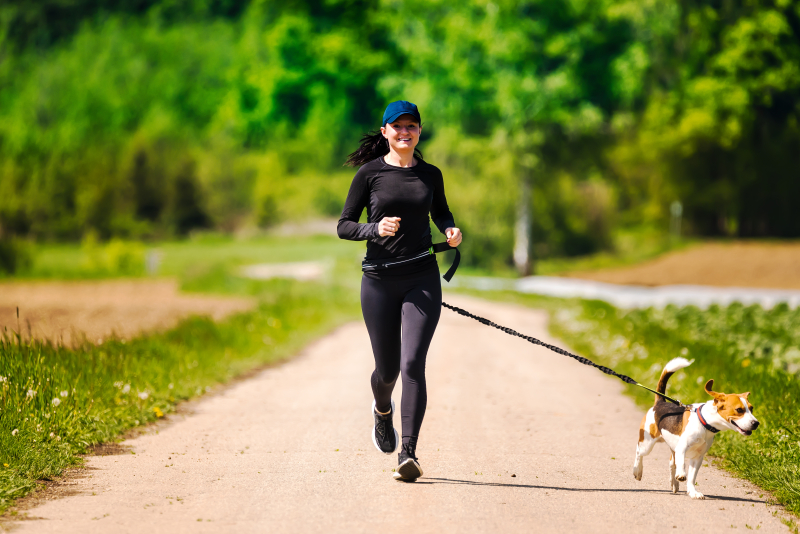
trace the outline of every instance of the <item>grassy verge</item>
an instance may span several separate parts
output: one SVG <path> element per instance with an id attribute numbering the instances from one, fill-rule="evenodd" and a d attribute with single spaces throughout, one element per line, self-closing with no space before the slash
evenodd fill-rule
<path id="1" fill-rule="evenodd" d="M 136 277 L 148 275 L 179 276 L 191 275 L 211 264 L 235 267 L 248 264 L 299 261 L 317 261 L 346 262 L 354 267 L 359 264 L 358 258 L 363 255 L 363 247 L 343 241 L 334 236 L 319 235 L 299 236 L 264 236 L 242 239 L 216 234 L 199 234 L 190 239 L 146 244 L 138 242 L 114 240 L 103 244 L 91 239 L 79 243 L 49 244 L 45 243 L 29 245 L 30 264 L 16 274 L 14 279 L 53 279 L 60 280 L 103 279 L 119 277 Z"/>
<path id="2" fill-rule="evenodd" d="M 202 394 L 215 386 L 256 367 L 286 358 L 312 339 L 359 314 L 358 293 L 340 286 L 302 283 L 285 280 L 262 282 L 243 281 L 212 270 L 203 276 L 186 281 L 185 285 L 260 296 L 257 310 L 236 315 L 218 323 L 205 318 L 189 318 L 169 332 L 144 336 L 131 341 L 111 340 L 99 346 L 87 345 L 72 350 L 38 342 L 27 343 L 7 333 L 0 342 L 0 514 L 17 498 L 33 491 L 37 481 L 57 476 L 65 467 L 76 464 L 91 445 L 113 439 L 132 427 L 154 420 L 173 410 L 176 403 Z"/>
<path id="3" fill-rule="evenodd" d="M 27 244 L 25 248 L 28 259 L 15 275 L 15 279 L 56 279 L 60 280 L 103 279 L 119 277 L 139 277 L 149 275 L 181 277 L 203 269 L 211 262 L 227 266 L 294 261 L 327 261 L 357 269 L 364 252 L 363 244 L 349 243 L 328 235 L 301 235 L 293 236 L 265 235 L 239 239 L 220 234 L 202 233 L 185 240 L 144 244 L 140 242 L 114 240 L 104 243 L 88 238 L 82 243 L 45 244 Z M 639 230 L 618 233 L 615 251 L 570 258 L 544 258 L 536 261 L 536 274 L 551 275 L 633 265 L 691 245 L 689 240 L 670 241 L 656 232 Z M 516 272 L 512 266 L 477 267 L 464 264 L 459 271 L 461 275 L 516 277 Z M 441 241 L 441 236 L 435 230 L 434 241 Z M 468 255 L 470 245 L 468 241 L 463 253 Z M 439 260 L 449 265 L 452 257 Z"/>
<path id="4" fill-rule="evenodd" d="M 706 380 L 713 377 L 715 390 L 727 392 L 752 392 L 750 398 L 762 426 L 748 438 L 729 432 L 719 433 L 710 452 L 717 460 L 717 464 L 773 493 L 778 501 L 795 514 L 800 514 L 800 384 L 797 379 L 800 368 L 800 311 L 781 306 L 768 310 L 755 306 L 734 305 L 700 310 L 694 307 L 623 311 L 599 301 L 562 300 L 504 292 L 481 292 L 476 295 L 547 309 L 552 313 L 551 330 L 576 352 L 648 385 L 655 385 L 666 361 L 681 355 L 695 360 L 692 366 L 676 374 L 670 381 L 668 393 L 686 403 L 701 402 L 709 398 L 702 388 Z M 653 395 L 640 388 L 626 385 L 629 393 L 643 409 L 652 405 Z"/>

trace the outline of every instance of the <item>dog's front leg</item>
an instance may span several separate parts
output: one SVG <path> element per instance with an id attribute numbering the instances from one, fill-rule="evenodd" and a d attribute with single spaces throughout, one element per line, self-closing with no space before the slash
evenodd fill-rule
<path id="1" fill-rule="evenodd" d="M 705 498 L 703 494 L 696 490 L 695 483 L 696 485 L 696 479 L 703 460 L 703 455 L 695 458 L 691 458 L 688 463 L 687 494 L 693 499 L 703 499 Z"/>
<path id="2" fill-rule="evenodd" d="M 685 465 L 686 461 L 686 453 L 687 443 L 683 436 L 678 442 L 674 452 L 676 468 L 675 480 L 679 482 L 687 481 Z"/>

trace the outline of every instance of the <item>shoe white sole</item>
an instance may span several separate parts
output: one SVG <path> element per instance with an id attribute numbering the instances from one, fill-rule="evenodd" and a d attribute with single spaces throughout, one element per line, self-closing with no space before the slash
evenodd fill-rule
<path id="1" fill-rule="evenodd" d="M 414 481 L 423 475 L 423 471 L 419 463 L 410 458 L 402 464 L 398 466 L 395 473 L 393 473 L 393 479 L 400 481 Z"/>
<path id="2" fill-rule="evenodd" d="M 395 442 L 396 444 L 395 449 L 389 452 L 384 452 L 379 446 L 376 440 L 374 426 L 371 430 L 371 439 L 374 445 L 379 452 L 386 454 L 392 454 L 397 451 L 400 443 L 400 439 L 397 430 L 393 428 L 395 436 Z M 376 404 L 374 400 L 373 400 L 371 412 L 374 420 L 374 415 L 376 412 Z M 395 411 L 395 404 L 392 399 L 391 404 L 392 415 Z"/>

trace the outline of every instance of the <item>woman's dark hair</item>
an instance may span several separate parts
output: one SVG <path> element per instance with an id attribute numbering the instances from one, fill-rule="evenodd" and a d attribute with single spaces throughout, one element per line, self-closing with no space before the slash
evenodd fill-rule
<path id="1" fill-rule="evenodd" d="M 359 148 L 349 155 L 344 165 L 346 166 L 359 167 L 390 152 L 389 145 L 387 140 L 380 131 L 372 131 L 363 135 L 361 139 Z M 423 155 L 419 149 L 415 147 L 414 155 L 418 160 L 423 160 Z"/>

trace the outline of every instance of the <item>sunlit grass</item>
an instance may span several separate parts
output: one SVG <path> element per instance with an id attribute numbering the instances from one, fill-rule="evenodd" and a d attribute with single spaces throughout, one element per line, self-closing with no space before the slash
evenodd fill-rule
<path id="1" fill-rule="evenodd" d="M 159 276 L 191 276 L 211 265 L 224 265 L 231 268 L 249 264 L 306 261 L 346 262 L 358 271 L 359 259 L 364 253 L 364 245 L 341 240 L 334 236 L 319 235 L 299 236 L 266 236 L 238 239 L 226 235 L 200 234 L 194 238 L 180 241 L 167 241 L 149 244 L 129 243 L 129 256 L 140 256 L 140 269 L 115 269 L 116 258 L 122 255 L 114 248 L 109 252 L 101 245 L 99 251 L 80 243 L 62 244 L 37 244 L 32 247 L 32 264 L 30 268 L 18 274 L 16 279 L 91 279 L 154 275 Z M 145 264 L 149 256 L 153 270 L 148 273 Z"/>
<path id="2" fill-rule="evenodd" d="M 344 241 L 333 235 L 264 235 L 242 238 L 216 233 L 200 233 L 188 239 L 148 243 L 129 242 L 53 244 L 43 243 L 31 245 L 32 265 L 16 275 L 15 279 L 51 279 L 70 280 L 149 276 L 194 277 L 214 266 L 224 265 L 228 269 L 249 264 L 309 261 L 322 261 L 338 266 L 346 266 L 343 272 L 359 271 L 360 261 L 365 252 L 365 244 Z M 632 230 L 618 232 L 615 251 L 576 257 L 558 258 L 534 258 L 535 275 L 551 275 L 633 265 L 690 245 L 690 240 L 670 241 L 655 231 Z M 518 275 L 513 266 L 500 264 L 491 268 L 469 265 L 469 243 L 468 239 L 462 247 L 463 260 L 459 271 L 460 275 L 489 276 L 513 278 Z M 450 266 L 452 255 L 437 255 L 441 266 Z M 434 230 L 434 241 L 438 242 L 444 239 Z M 151 263 L 151 270 L 146 269 L 147 257 Z"/>

